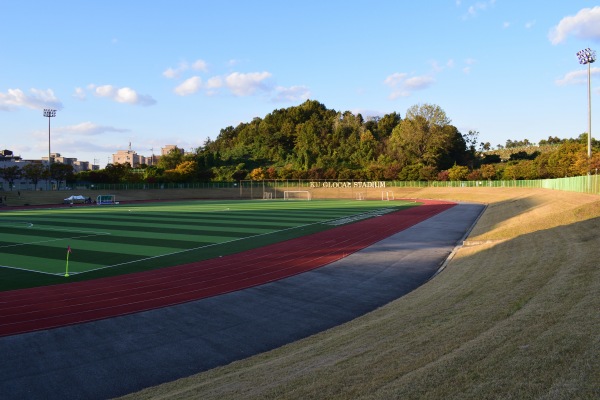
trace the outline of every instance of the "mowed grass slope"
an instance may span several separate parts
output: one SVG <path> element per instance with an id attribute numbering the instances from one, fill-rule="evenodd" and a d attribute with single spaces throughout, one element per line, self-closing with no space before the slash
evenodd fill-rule
<path id="1" fill-rule="evenodd" d="M 600 398 L 600 254 L 600 200 L 598 196 L 543 190 L 465 188 L 467 189 L 408 190 L 403 194 L 412 197 L 472 200 L 484 200 L 489 206 L 463 247 L 439 276 L 408 295 L 354 321 L 281 348 L 223 367 L 130 395 L 127 399 L 157 398 L 164 399 L 394 399 L 595 399 Z"/>
<path id="2" fill-rule="evenodd" d="M 341 218 L 365 214 L 382 209 L 399 209 L 416 205 L 409 202 L 363 202 L 344 200 L 305 201 L 186 201 L 105 206 L 94 206 L 51 209 L 31 209 L 0 213 L 0 266 L 0 291 L 34 286 L 68 282 L 147 270 L 210 259 L 325 230 L 332 228 L 325 222 Z M 71 249 L 68 268 L 69 278 L 65 280 L 67 248 Z"/>

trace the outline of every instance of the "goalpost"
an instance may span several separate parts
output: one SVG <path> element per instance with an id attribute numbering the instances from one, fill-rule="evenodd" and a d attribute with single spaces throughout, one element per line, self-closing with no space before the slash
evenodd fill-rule
<path id="1" fill-rule="evenodd" d="M 311 193 L 308 191 L 302 191 L 296 190 L 294 191 L 284 191 L 284 200 L 311 200 Z"/>
<path id="2" fill-rule="evenodd" d="M 269 200 L 273 198 L 273 193 L 271 192 L 263 192 L 263 199 L 265 200 Z"/>
<path id="3" fill-rule="evenodd" d="M 117 204 L 119 203 L 115 201 L 115 195 L 98 195 L 96 201 L 97 205 L 104 205 L 113 204 Z"/>
<path id="4" fill-rule="evenodd" d="M 382 191 L 382 201 L 386 201 L 395 200 L 394 195 L 395 194 L 391 191 Z"/>
<path id="5" fill-rule="evenodd" d="M 364 194 L 364 192 L 359 192 L 357 193 L 356 194 L 356 200 L 363 200 L 365 199 Z"/>

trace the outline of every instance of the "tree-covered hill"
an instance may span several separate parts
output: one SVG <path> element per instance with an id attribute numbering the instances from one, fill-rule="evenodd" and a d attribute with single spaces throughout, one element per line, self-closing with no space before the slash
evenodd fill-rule
<path id="1" fill-rule="evenodd" d="M 255 117 L 252 121 L 222 129 L 214 140 L 209 139 L 193 153 L 185 154 L 177 149 L 161 157 L 157 165 L 134 170 L 128 165 L 108 165 L 104 170 L 79 173 L 76 180 L 101 183 L 132 182 L 169 182 L 224 181 L 247 179 L 351 179 L 378 180 L 475 180 L 555 178 L 595 173 L 600 166 L 600 158 L 596 149 L 592 158 L 587 157 L 587 133 L 576 139 L 560 139 L 552 136 L 537 145 L 526 140 L 507 141 L 506 145 L 492 151 L 490 143 L 480 143 L 477 130 L 461 134 L 440 106 L 429 104 L 420 104 L 409 107 L 403 119 L 397 111 L 380 117 L 370 117 L 365 120 L 361 114 L 330 109 L 316 100 L 308 100 L 300 105 L 276 110 L 262 117 Z M 594 150 L 600 143 L 593 141 Z"/>
<path id="2" fill-rule="evenodd" d="M 397 112 L 365 120 L 362 115 L 333 110 L 314 100 L 309 100 L 298 106 L 276 110 L 262 118 L 223 129 L 214 141 L 207 141 L 201 151 L 217 154 L 224 165 L 242 165 L 251 172 L 257 168 L 269 169 L 284 177 L 290 177 L 355 178 L 397 179 L 401 176 L 408 179 L 435 179 L 439 171 L 458 165 L 468 165 L 473 159 L 474 151 L 468 149 L 464 138 L 439 106 L 427 104 L 412 106 L 403 120 Z"/>

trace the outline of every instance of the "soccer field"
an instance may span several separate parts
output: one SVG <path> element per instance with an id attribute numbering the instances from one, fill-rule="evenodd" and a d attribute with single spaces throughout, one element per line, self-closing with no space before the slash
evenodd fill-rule
<path id="1" fill-rule="evenodd" d="M 67 280 L 81 280 L 164 267 L 214 258 L 329 229 L 334 226 L 417 205 L 413 202 L 399 201 L 360 201 L 338 200 L 305 201 L 190 201 L 22 210 L 0 213 L 0 246 L 2 257 L 0 264 L 1 290 L 55 283 Z M 65 277 L 68 268 L 69 277 Z"/>

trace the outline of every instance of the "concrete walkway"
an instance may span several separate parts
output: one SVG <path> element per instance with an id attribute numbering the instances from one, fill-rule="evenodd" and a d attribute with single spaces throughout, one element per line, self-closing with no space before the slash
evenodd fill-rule
<path id="1" fill-rule="evenodd" d="M 244 290 L 176 306 L 78 325 L 0 338 L 0 396 L 4 399 L 105 399 L 122 395 L 200 372 L 278 347 L 351 320 L 396 299 L 420 286 L 433 275 L 483 211 L 484 205 L 460 204 L 440 214 L 333 264 L 290 278 Z"/>

